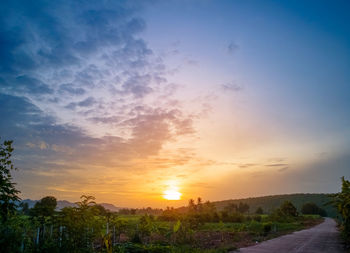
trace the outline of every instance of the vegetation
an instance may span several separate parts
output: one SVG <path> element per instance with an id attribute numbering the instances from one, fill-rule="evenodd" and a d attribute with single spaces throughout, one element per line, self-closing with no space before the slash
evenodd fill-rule
<path id="1" fill-rule="evenodd" d="M 82 195 L 80 201 L 73 207 L 66 207 L 61 210 L 56 210 L 57 204 L 56 198 L 52 196 L 44 197 L 30 209 L 27 204 L 16 205 L 19 192 L 12 181 L 11 172 L 14 168 L 10 159 L 13 149 L 10 142 L 3 142 L 0 152 L 1 158 L 1 194 L 0 205 L 1 209 L 0 230 L 0 248 L 2 252 L 14 252 L 37 253 L 46 252 L 61 253 L 59 252 L 77 253 L 104 252 L 108 253 L 127 252 L 152 252 L 157 253 L 176 252 L 203 252 L 212 253 L 227 252 L 231 250 L 313 225 L 321 221 L 320 216 L 300 216 L 292 202 L 286 201 L 279 207 L 269 214 L 263 214 L 262 208 L 258 208 L 254 214 L 249 214 L 250 205 L 242 201 L 235 203 L 230 203 L 219 211 L 211 201 L 204 202 L 198 197 L 196 201 L 191 199 L 187 207 L 175 209 L 169 207 L 165 210 L 148 208 L 144 209 L 124 209 L 117 212 L 111 212 L 96 203 L 93 196 Z M 344 228 L 348 223 L 348 214 L 346 205 L 343 205 L 343 195 L 338 195 L 338 204 L 344 215 Z"/>
<path id="2" fill-rule="evenodd" d="M 344 239 L 348 246 L 349 248 L 350 246 L 350 181 L 346 180 L 343 176 L 342 179 L 342 188 L 340 193 L 334 194 L 334 198 L 332 202 L 334 206 L 338 209 L 339 212 L 341 217 L 340 218 L 342 234 Z"/>
<path id="3" fill-rule="evenodd" d="M 294 206 L 289 202 L 284 203 L 279 209 L 285 215 L 276 219 L 271 215 L 243 214 L 247 207 L 242 209 L 229 207 L 219 213 L 211 202 L 202 203 L 200 197 L 196 201 L 190 200 L 185 212 L 180 209 L 168 208 L 159 216 L 147 215 L 126 215 L 116 212 L 112 213 L 95 203 L 94 197 L 83 195 L 75 207 L 66 207 L 59 211 L 55 211 L 56 200 L 53 196 L 43 197 L 29 212 L 29 216 L 24 214 L 23 210 L 19 210 L 11 216 L 10 229 L 14 235 L 8 243 L 4 241 L 2 246 L 6 246 L 6 252 L 157 252 L 227 252 L 236 248 L 267 239 L 316 224 L 320 221 L 319 217 L 296 216 Z"/>
<path id="4" fill-rule="evenodd" d="M 0 213 L 1 221 L 6 223 L 10 214 L 16 210 L 16 204 L 15 206 L 16 201 L 21 200 L 18 196 L 19 191 L 15 187 L 15 183 L 12 182 L 11 170 L 16 170 L 11 160 L 12 152 L 13 152 L 12 141 L 4 141 L 0 146 Z"/>
<path id="5" fill-rule="evenodd" d="M 302 206 L 301 211 L 304 214 L 311 214 L 319 215 L 323 217 L 327 216 L 327 212 L 323 209 L 318 206 L 314 203 L 307 203 Z"/>
<path id="6" fill-rule="evenodd" d="M 260 206 L 264 213 L 271 213 L 280 206 L 283 202 L 287 200 L 293 203 L 293 204 L 297 209 L 300 213 L 303 205 L 307 203 L 315 203 L 319 207 L 325 210 L 328 217 L 337 217 L 338 213 L 337 208 L 328 204 L 332 199 L 332 194 L 318 194 L 300 193 L 298 194 L 277 195 L 242 199 L 229 200 L 213 202 L 213 203 L 219 211 L 224 209 L 227 206 L 232 203 L 237 205 L 241 202 L 245 203 L 249 205 L 252 212 L 255 212 Z"/>

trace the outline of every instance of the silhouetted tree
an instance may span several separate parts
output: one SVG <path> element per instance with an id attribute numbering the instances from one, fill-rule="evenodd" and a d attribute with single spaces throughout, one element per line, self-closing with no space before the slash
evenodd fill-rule
<path id="1" fill-rule="evenodd" d="M 334 194 L 334 198 L 332 202 L 333 204 L 338 210 L 342 218 L 342 224 L 343 228 L 342 232 L 345 239 L 350 246 L 350 181 L 344 179 L 346 178 L 342 177 L 342 188 L 340 193 Z"/>
<path id="2" fill-rule="evenodd" d="M 257 214 L 263 214 L 263 210 L 262 207 L 258 207 L 256 211 L 254 212 Z"/>
<path id="3" fill-rule="evenodd" d="M 80 197 L 81 201 L 80 202 L 76 202 L 76 205 L 77 203 L 79 209 L 83 210 L 87 209 L 92 206 L 95 205 L 96 205 L 95 198 L 96 197 L 91 196 L 83 195 Z"/>
<path id="4" fill-rule="evenodd" d="M 294 217 L 298 216 L 298 213 L 296 207 L 289 201 L 285 201 L 280 207 L 281 212 L 286 216 L 290 216 Z"/>
<path id="5" fill-rule="evenodd" d="M 51 196 L 46 196 L 36 203 L 35 203 L 34 207 L 30 210 L 30 213 L 34 216 L 51 216 L 54 214 L 56 206 L 57 206 L 57 201 L 55 197 Z"/>
<path id="6" fill-rule="evenodd" d="M 188 208 L 190 212 L 192 212 L 196 211 L 196 208 L 195 201 L 192 199 L 189 200 Z"/>
<path id="7" fill-rule="evenodd" d="M 12 181 L 11 171 L 16 170 L 11 160 L 12 153 L 14 149 L 13 149 L 12 145 L 13 141 L 4 141 L 0 146 L 0 213 L 1 219 L 4 223 L 8 218 L 8 214 L 16 212 L 16 202 L 20 200 L 17 194 L 21 192 L 15 188 L 15 184 Z"/>

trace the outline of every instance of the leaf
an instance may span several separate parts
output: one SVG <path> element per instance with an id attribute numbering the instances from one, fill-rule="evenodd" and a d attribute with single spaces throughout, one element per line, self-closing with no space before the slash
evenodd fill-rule
<path id="1" fill-rule="evenodd" d="M 174 226 L 173 228 L 173 232 L 175 233 L 180 229 L 181 225 L 181 221 L 179 219 Z"/>

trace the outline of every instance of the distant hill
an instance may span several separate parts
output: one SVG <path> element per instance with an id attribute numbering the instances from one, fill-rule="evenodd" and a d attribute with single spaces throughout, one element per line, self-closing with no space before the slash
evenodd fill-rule
<path id="1" fill-rule="evenodd" d="M 57 203 L 57 208 L 55 209 L 59 210 L 63 209 L 65 207 L 74 207 L 78 206 L 74 203 L 64 200 L 58 200 Z M 123 208 L 120 207 L 117 207 L 112 204 L 106 203 L 98 203 L 101 205 L 106 209 L 107 209 L 113 212 L 118 211 Z M 28 203 L 29 208 L 30 208 L 34 207 L 35 203 L 39 201 L 38 200 L 24 199 L 26 200 L 22 200 L 22 202 L 27 203 Z"/>
<path id="2" fill-rule="evenodd" d="M 283 202 L 287 200 L 292 202 L 295 207 L 300 211 L 303 204 L 310 202 L 312 202 L 316 204 L 320 207 L 326 210 L 328 216 L 333 217 L 337 216 L 337 212 L 335 208 L 326 204 L 332 199 L 328 194 L 321 194 L 297 193 L 299 194 L 294 194 L 276 195 L 259 197 L 239 199 L 219 201 L 213 202 L 218 210 L 222 210 L 226 206 L 232 203 L 238 204 L 240 202 L 247 203 L 250 207 L 250 211 L 251 213 L 255 212 L 258 207 L 262 207 L 263 211 L 267 213 L 274 209 L 278 208 Z"/>

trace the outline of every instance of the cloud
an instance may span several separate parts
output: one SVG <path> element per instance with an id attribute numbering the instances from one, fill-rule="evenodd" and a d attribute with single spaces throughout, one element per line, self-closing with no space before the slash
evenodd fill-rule
<path id="1" fill-rule="evenodd" d="M 230 42 L 227 47 L 227 51 L 229 54 L 233 54 L 239 49 L 239 45 L 238 45 L 234 42 Z"/>
<path id="2" fill-rule="evenodd" d="M 70 95 L 76 95 L 76 96 L 80 95 L 84 95 L 86 92 L 87 91 L 83 88 L 79 87 L 74 87 L 74 84 L 72 83 L 64 83 L 66 84 L 62 84 L 59 86 L 58 93 L 61 95 L 65 95 L 69 94 Z"/>
<path id="3" fill-rule="evenodd" d="M 282 163 L 277 163 L 273 164 L 269 164 L 264 166 L 271 167 L 275 167 L 288 166 L 288 164 Z"/>
<path id="4" fill-rule="evenodd" d="M 231 83 L 226 83 L 221 85 L 222 90 L 225 92 L 239 92 L 243 90 L 243 87 L 233 82 L 229 82 Z"/>
<path id="5" fill-rule="evenodd" d="M 278 172 L 283 172 L 289 169 L 287 168 L 289 167 L 283 167 L 279 169 L 278 168 Z"/>
<path id="6" fill-rule="evenodd" d="M 251 168 L 256 166 L 259 164 L 251 163 L 247 163 L 243 164 L 241 164 L 240 163 L 239 168 Z"/>
<path id="7" fill-rule="evenodd" d="M 76 103 L 74 102 L 71 103 L 66 106 L 66 108 L 71 109 L 75 109 L 77 107 L 90 107 L 96 104 L 97 102 L 93 97 L 89 97 L 81 101 Z"/>
<path id="8" fill-rule="evenodd" d="M 180 110 L 155 109 L 138 107 L 134 108 L 135 117 L 119 123 L 118 127 L 129 128 L 132 138 L 123 138 L 115 136 L 106 136 L 99 138 L 89 136 L 83 130 L 72 125 L 59 123 L 52 117 L 47 115 L 26 98 L 0 94 L 0 103 L 4 106 L 0 107 L 0 113 L 8 120 L 0 122 L 0 130 L 4 139 L 15 139 L 16 150 L 19 156 L 18 166 L 26 170 L 36 169 L 42 171 L 49 171 L 57 166 L 63 173 L 66 169 L 91 168 L 95 166 L 120 168 L 127 167 L 131 170 L 140 168 L 140 164 L 147 164 L 146 160 L 155 161 L 151 156 L 157 156 L 167 142 L 174 141 L 182 135 L 188 135 L 193 133 L 192 121 L 185 116 Z M 190 158 L 185 154 L 178 158 L 173 154 L 173 163 L 182 164 L 181 159 L 185 164 Z M 157 164 L 166 167 L 170 163 L 168 158 L 158 160 Z M 139 162 L 134 159 L 144 159 Z M 182 153 L 180 149 L 178 156 Z"/>
<path id="9" fill-rule="evenodd" d="M 109 124 L 118 123 L 120 120 L 120 118 L 116 116 L 112 116 L 108 117 L 109 116 L 105 117 L 94 117 L 88 118 L 88 120 L 93 122 L 96 123 L 100 123 Z"/>
<path id="10" fill-rule="evenodd" d="M 99 122 L 99 126 L 109 129 L 107 125 L 118 118 L 121 122 L 133 118 L 129 113 L 136 106 L 148 106 L 155 103 L 160 108 L 171 105 L 169 110 L 179 108 L 178 104 L 167 102 L 177 89 L 169 89 L 172 85 L 168 83 L 165 77 L 167 70 L 161 58 L 153 52 L 139 35 L 146 28 L 145 20 L 135 16 L 142 3 L 131 4 L 120 1 L 113 2 L 73 1 L 48 2 L 40 0 L 31 5 L 27 1 L 15 0 L 4 3 L 0 14 L 0 33 L 2 44 L 0 55 L 0 92 L 11 95 L 27 98 L 31 103 L 44 112 L 50 112 L 56 120 L 69 123 L 90 132 L 95 128 L 94 123 Z M 107 130 L 99 130 L 100 135 L 107 134 Z M 190 125 L 190 118 L 181 122 Z M 159 102 L 160 97 L 163 102 Z"/>
<path id="11" fill-rule="evenodd" d="M 166 149 L 167 144 L 176 142 L 182 138 L 195 136 L 196 131 L 194 125 L 200 112 L 186 112 L 181 101 L 173 97 L 180 86 L 169 82 L 166 76 L 169 72 L 161 57 L 154 52 L 140 36 L 146 27 L 144 20 L 136 16 L 140 4 L 121 1 L 36 1 L 32 3 L 23 0 L 5 1 L 0 11 L 0 113 L 6 120 L 0 120 L 1 138 L 15 140 L 16 165 L 25 173 L 21 185 L 32 191 L 41 191 L 48 186 L 61 190 L 70 183 L 75 186 L 88 182 L 102 180 L 106 173 L 110 180 L 127 178 L 127 182 L 133 181 L 133 171 L 162 171 L 182 166 L 192 161 L 194 155 L 178 150 L 171 152 Z M 95 171 L 104 171 L 97 175 Z"/>

